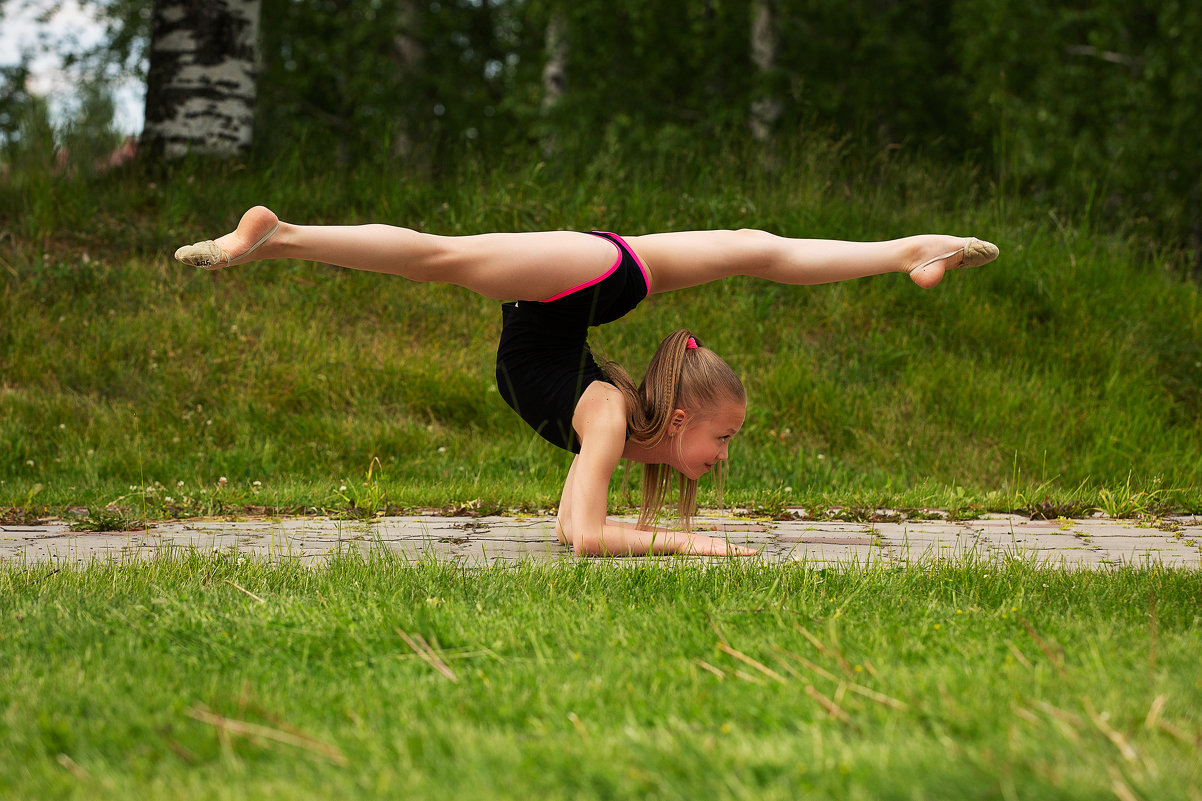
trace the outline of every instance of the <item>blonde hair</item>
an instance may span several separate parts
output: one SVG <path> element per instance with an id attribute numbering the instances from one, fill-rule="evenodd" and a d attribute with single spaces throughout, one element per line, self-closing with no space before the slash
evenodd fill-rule
<path id="1" fill-rule="evenodd" d="M 725 361 L 710 349 L 703 347 L 690 331 L 682 329 L 671 333 L 663 340 L 649 363 L 643 382 L 636 387 L 627 372 L 617 363 L 605 361 L 600 366 L 626 399 L 628 439 L 643 445 L 654 446 L 666 437 L 675 409 L 682 409 L 691 413 L 695 419 L 703 419 L 720 405 L 729 402 L 746 403 L 746 393 L 740 379 Z M 646 464 L 643 471 L 643 487 L 639 525 L 650 525 L 659 514 L 675 474 L 679 485 L 679 513 L 688 529 L 696 506 L 697 480 L 688 478 L 667 464 Z M 721 502 L 725 464 L 715 467 L 715 477 Z"/>

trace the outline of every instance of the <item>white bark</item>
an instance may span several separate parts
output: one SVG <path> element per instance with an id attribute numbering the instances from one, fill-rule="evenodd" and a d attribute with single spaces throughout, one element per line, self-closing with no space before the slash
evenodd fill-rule
<path id="1" fill-rule="evenodd" d="M 559 103 L 566 92 L 568 47 L 566 16 L 561 8 L 557 8 L 553 12 L 547 26 L 545 42 L 546 60 L 542 74 L 543 92 L 542 109 L 544 116 Z M 558 148 L 554 132 L 548 132 L 543 138 L 541 149 L 544 157 L 550 158 Z"/>
<path id="2" fill-rule="evenodd" d="M 155 3 L 148 79 L 144 143 L 170 160 L 191 153 L 231 156 L 249 147 L 252 141 L 258 55 L 258 38 L 261 0 L 159 0 Z"/>
<path id="3" fill-rule="evenodd" d="M 398 29 L 393 41 L 393 57 L 402 76 L 411 76 L 416 79 L 425 57 L 425 49 L 422 44 L 420 34 L 421 13 L 419 0 L 398 0 Z M 397 119 L 397 128 L 394 137 L 392 152 L 395 157 L 406 158 L 412 155 L 415 148 L 408 122 L 404 117 Z"/>
<path id="4" fill-rule="evenodd" d="M 545 47 L 547 58 L 542 74 L 543 92 L 542 105 L 544 110 L 552 108 L 565 95 L 567 82 L 567 62 L 568 52 L 566 16 L 561 9 L 557 9 L 551 16 L 546 30 Z"/>
<path id="5" fill-rule="evenodd" d="M 751 42 L 752 61 L 761 76 L 765 76 L 775 68 L 779 44 L 779 39 L 774 0 L 756 0 L 752 11 Z M 760 142 L 767 142 L 771 139 L 776 122 L 783 112 L 783 104 L 779 97 L 769 93 L 763 93 L 751 104 L 749 124 L 753 137 Z"/>

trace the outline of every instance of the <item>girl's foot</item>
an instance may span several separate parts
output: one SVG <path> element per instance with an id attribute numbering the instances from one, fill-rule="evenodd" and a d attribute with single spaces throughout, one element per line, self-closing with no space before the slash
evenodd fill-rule
<path id="1" fill-rule="evenodd" d="M 925 259 L 913 267 L 906 267 L 905 270 L 916 284 L 925 289 L 933 288 L 941 281 L 946 270 L 981 266 L 990 262 L 997 258 L 1000 252 L 996 245 L 971 237 L 957 240 L 951 237 L 938 237 L 946 241 L 932 244 L 937 255 L 927 255 Z M 924 255 L 931 252 L 931 247 L 922 250 Z"/>
<path id="2" fill-rule="evenodd" d="M 244 263 L 251 260 L 252 254 L 268 241 L 279 227 L 279 219 L 273 212 L 262 206 L 256 206 L 247 211 L 241 219 L 235 231 L 215 240 L 208 240 L 179 248 L 174 255 L 176 259 L 186 264 L 210 270 L 216 270 L 231 265 Z"/>

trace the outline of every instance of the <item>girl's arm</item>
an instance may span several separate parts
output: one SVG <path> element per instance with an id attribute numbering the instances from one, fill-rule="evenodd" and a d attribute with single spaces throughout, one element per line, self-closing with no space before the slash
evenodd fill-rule
<path id="1" fill-rule="evenodd" d="M 756 551 L 735 546 L 714 537 L 664 529 L 648 529 L 608 520 L 606 516 L 610 479 L 625 446 L 626 428 L 625 400 L 617 389 L 602 382 L 594 382 L 586 390 L 577 406 L 574 422 L 582 443 L 581 452 L 574 459 L 566 480 L 557 522 L 557 533 L 563 543 L 571 545 L 577 554 L 599 556 L 661 554 L 754 555 Z"/>
<path id="2" fill-rule="evenodd" d="M 605 545 L 610 546 L 611 538 L 624 541 L 631 550 L 619 551 L 619 555 L 666 554 L 680 554 L 726 556 L 757 556 L 759 551 L 730 543 L 724 539 L 705 535 L 663 528 L 641 528 L 633 524 L 607 519 L 605 525 Z"/>

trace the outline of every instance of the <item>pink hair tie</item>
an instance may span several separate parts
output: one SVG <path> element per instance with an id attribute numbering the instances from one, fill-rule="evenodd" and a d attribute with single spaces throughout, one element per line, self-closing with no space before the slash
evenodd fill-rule
<path id="1" fill-rule="evenodd" d="M 690 336 L 687 341 L 686 346 L 687 349 L 696 349 L 699 347 L 697 342 L 694 337 Z"/>

